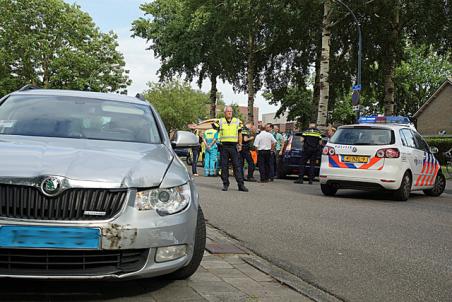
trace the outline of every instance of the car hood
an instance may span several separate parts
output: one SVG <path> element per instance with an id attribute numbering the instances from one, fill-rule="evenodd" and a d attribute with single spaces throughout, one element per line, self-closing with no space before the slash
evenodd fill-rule
<path id="1" fill-rule="evenodd" d="M 74 180 L 99 182 L 113 184 L 117 187 L 156 187 L 161 183 L 173 159 L 173 152 L 163 144 L 150 144 L 79 139 L 14 136 L 1 135 L 0 140 L 0 178 L 18 179 L 29 179 L 44 176 L 59 176 Z"/>

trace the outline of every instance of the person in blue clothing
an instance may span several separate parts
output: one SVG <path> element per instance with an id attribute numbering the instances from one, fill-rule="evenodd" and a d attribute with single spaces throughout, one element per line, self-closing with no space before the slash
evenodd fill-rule
<path id="1" fill-rule="evenodd" d="M 215 176 L 216 172 L 216 166 L 218 154 L 218 149 L 217 145 L 218 137 L 218 131 L 214 129 L 209 129 L 204 132 L 203 138 L 203 142 L 205 147 L 204 168 L 204 172 L 205 176 Z"/>

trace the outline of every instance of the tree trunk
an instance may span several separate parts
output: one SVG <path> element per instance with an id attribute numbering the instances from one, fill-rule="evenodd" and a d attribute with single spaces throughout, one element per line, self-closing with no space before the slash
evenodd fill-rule
<path id="1" fill-rule="evenodd" d="M 320 129 L 326 129 L 327 125 L 328 104 L 329 96 L 329 69 L 330 47 L 330 37 L 331 33 L 330 29 L 331 21 L 331 8 L 332 0 L 326 0 L 324 4 L 324 12 L 322 30 L 322 49 L 320 61 L 320 92 L 318 109 L 317 118 L 317 124 Z"/>
<path id="2" fill-rule="evenodd" d="M 210 101 L 210 118 L 216 118 L 216 112 L 217 94 L 217 76 L 215 75 L 211 75 L 211 82 Z"/>
<path id="3" fill-rule="evenodd" d="M 399 0 L 397 0 L 394 9 L 393 16 L 393 20 L 390 25 L 391 25 L 391 36 L 390 43 L 388 43 L 387 48 L 388 53 L 386 57 L 387 62 L 384 65 L 384 112 L 385 116 L 394 115 L 395 100 L 394 97 L 395 92 L 394 77 L 394 73 L 396 62 L 396 47 L 399 42 L 399 33 L 400 4 Z"/>
<path id="4" fill-rule="evenodd" d="M 43 64 L 43 88 L 48 88 L 49 86 L 49 80 L 50 76 L 49 71 L 49 64 L 47 60 L 45 60 Z"/>
<path id="5" fill-rule="evenodd" d="M 313 104 L 312 108 L 318 108 L 320 95 L 320 65 L 321 51 L 321 47 L 319 47 L 317 53 L 315 65 L 315 78 L 313 96 Z M 313 110 L 311 114 L 311 121 L 313 121 L 317 119 L 317 111 Z"/>
<path id="6" fill-rule="evenodd" d="M 248 62 L 247 73 L 248 103 L 248 107 L 247 122 L 254 122 L 254 105 L 255 89 L 254 85 L 255 69 L 255 56 L 254 52 L 255 44 L 254 37 L 253 33 L 249 33 L 249 47 Z"/>

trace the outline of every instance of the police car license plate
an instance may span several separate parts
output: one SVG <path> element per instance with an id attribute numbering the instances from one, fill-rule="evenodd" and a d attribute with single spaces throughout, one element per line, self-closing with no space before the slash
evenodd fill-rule
<path id="1" fill-rule="evenodd" d="M 101 236 L 99 228 L 87 228 L 65 227 L 30 226 L 29 226 L 0 226 L 0 248 L 51 248 L 74 249 L 100 249 L 100 238 Z"/>
<path id="2" fill-rule="evenodd" d="M 368 156 L 350 156 L 347 155 L 343 156 L 343 162 L 356 163 L 367 163 L 369 158 Z"/>

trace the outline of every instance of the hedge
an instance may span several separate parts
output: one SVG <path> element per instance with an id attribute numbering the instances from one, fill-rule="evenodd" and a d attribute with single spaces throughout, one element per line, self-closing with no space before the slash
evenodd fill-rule
<path id="1" fill-rule="evenodd" d="M 435 155 L 438 160 L 439 160 L 441 164 L 445 164 L 445 160 L 444 155 L 443 153 L 451 149 L 452 147 L 452 137 L 424 137 L 426 141 L 429 145 L 431 147 L 433 146 L 438 148 L 439 152 Z"/>

